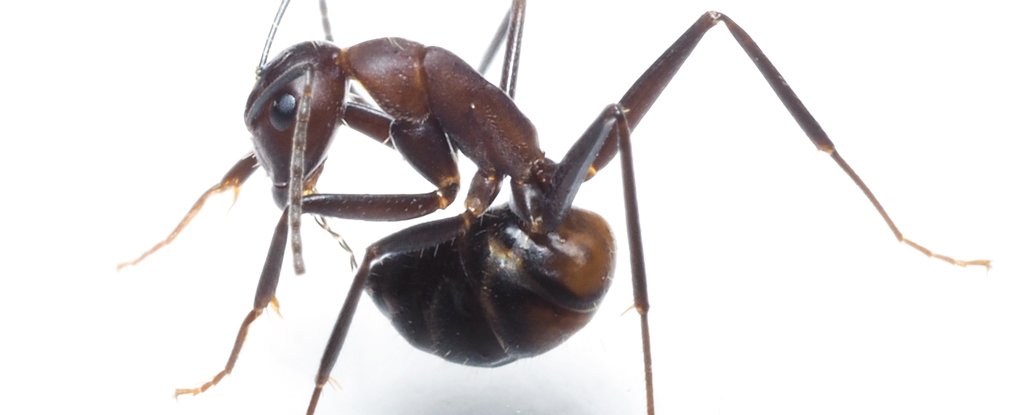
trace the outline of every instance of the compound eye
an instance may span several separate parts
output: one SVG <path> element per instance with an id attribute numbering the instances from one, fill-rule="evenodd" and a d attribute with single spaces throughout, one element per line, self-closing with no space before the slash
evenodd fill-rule
<path id="1" fill-rule="evenodd" d="M 273 127 L 280 131 L 284 131 L 291 127 L 295 120 L 297 105 L 296 98 L 292 95 L 288 93 L 284 93 L 274 100 L 270 109 L 270 120 Z"/>

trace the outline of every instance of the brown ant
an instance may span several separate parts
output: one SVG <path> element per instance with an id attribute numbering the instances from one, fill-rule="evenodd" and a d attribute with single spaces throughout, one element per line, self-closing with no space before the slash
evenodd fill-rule
<path id="1" fill-rule="evenodd" d="M 294 45 L 268 62 L 270 44 L 289 1 L 284 0 L 276 16 L 260 62 L 257 82 L 246 104 L 245 122 L 253 136 L 254 151 L 237 162 L 220 181 L 204 193 L 169 236 L 137 259 L 119 266 L 134 264 L 173 240 L 212 194 L 237 190 L 262 165 L 271 178 L 273 199 L 282 210 L 257 289 L 253 308 L 244 319 L 225 368 L 200 387 L 177 390 L 176 394 L 198 394 L 219 383 L 233 368 L 252 322 L 269 306 L 276 306 L 275 293 L 287 244 L 291 242 L 295 273 L 303 273 L 299 227 L 301 214 L 374 221 L 401 221 L 420 217 L 449 206 L 458 194 L 461 182 L 455 153 L 462 153 L 479 167 L 469 186 L 464 212 L 456 216 L 414 225 L 371 244 L 357 271 L 325 351 L 307 412 L 314 413 L 320 394 L 338 358 L 359 301 L 365 291 L 413 346 L 459 364 L 494 367 L 552 350 L 589 322 L 609 287 L 615 250 L 608 225 L 599 215 L 572 207 L 578 189 L 620 154 L 635 309 L 640 316 L 647 412 L 655 412 L 646 283 L 631 146 L 631 131 L 637 126 L 705 33 L 720 22 L 726 26 L 816 148 L 828 154 L 867 197 L 898 240 L 927 255 L 960 266 L 989 266 L 988 260 L 961 260 L 935 253 L 904 237 L 873 194 L 836 150 L 832 142 L 748 34 L 724 14 L 707 11 L 648 68 L 617 102 L 607 106 L 559 162 L 546 158 L 533 127 L 513 101 L 526 0 L 515 0 L 479 71 L 446 50 L 398 38 L 373 39 L 344 49 L 320 40 Z M 335 129 L 343 124 L 397 150 L 436 190 L 419 194 L 364 195 L 319 193 L 315 190 Z M 480 74 L 505 41 L 501 86 L 491 85 Z M 508 204 L 492 206 L 504 180 L 510 181 L 512 198 Z M 370 97 L 355 94 L 350 81 L 358 82 Z M 331 33 L 324 11 L 324 33 Z"/>

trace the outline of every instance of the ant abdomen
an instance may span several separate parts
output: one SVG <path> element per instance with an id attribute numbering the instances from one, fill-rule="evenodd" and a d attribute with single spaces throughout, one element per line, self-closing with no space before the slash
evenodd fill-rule
<path id="1" fill-rule="evenodd" d="M 453 362 L 476 366 L 498 366 L 543 353 L 557 346 L 589 322 L 611 283 L 614 260 L 614 242 L 607 224 L 599 215 L 574 208 L 556 232 L 537 236 L 522 230 L 518 219 L 506 205 L 489 211 L 466 232 L 437 246 L 418 251 L 387 255 L 371 265 L 367 285 L 368 293 L 401 334 L 414 346 Z"/>

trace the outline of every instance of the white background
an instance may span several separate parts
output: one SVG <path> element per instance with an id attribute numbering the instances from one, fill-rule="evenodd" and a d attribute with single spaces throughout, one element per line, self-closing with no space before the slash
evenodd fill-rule
<path id="1" fill-rule="evenodd" d="M 654 1 L 563 3 L 536 1 L 530 4 L 517 101 L 535 123 L 547 153 L 556 160 L 606 104 L 615 101 L 653 60 L 707 8 L 728 13 L 756 39 L 908 236 L 942 253 L 995 259 L 992 271 L 951 267 L 899 245 L 850 180 L 809 143 L 725 29 L 714 28 L 634 133 L 650 279 L 657 406 L 661 414 L 1018 414 L 1024 411 L 1024 252 L 1021 192 L 1024 92 L 1020 12 L 1001 3 L 825 2 Z M 295 277 L 286 262 L 278 294 L 285 318 L 267 314 L 256 323 L 234 373 L 207 394 L 173 400 L 173 388 L 197 386 L 220 369 L 251 300 L 276 215 L 263 175 L 254 175 L 231 210 L 228 196 L 213 201 L 177 242 L 139 266 L 115 273 L 113 264 L 133 257 L 166 234 L 196 198 L 251 147 L 241 116 L 276 2 L 22 2 L 6 8 L 0 30 L 4 81 L 2 175 L 6 189 L 0 226 L 5 267 L 0 323 L 0 413 L 84 413 L 125 414 L 303 413 L 323 346 L 351 277 L 346 256 L 309 220 L 305 225 L 308 275 Z M 643 414 L 643 390 L 637 317 L 625 311 L 632 301 L 624 249 L 617 281 L 593 323 L 553 353 L 498 369 L 462 368 L 410 348 L 366 300 L 358 313 L 335 375 L 343 387 L 324 393 L 320 414 Z M 504 12 L 504 2 L 409 1 L 331 2 L 336 37 L 342 45 L 382 36 L 400 36 L 448 48 L 475 64 Z M 337 138 L 320 189 L 329 192 L 422 192 L 431 189 L 396 154 L 353 133 Z M 625 245 L 618 170 L 615 163 L 582 189 L 577 205 L 604 213 Z M 275 49 L 321 36 L 314 1 L 301 0 L 288 15 Z M 396 225 L 339 221 L 334 224 L 357 250 L 396 229 Z"/>

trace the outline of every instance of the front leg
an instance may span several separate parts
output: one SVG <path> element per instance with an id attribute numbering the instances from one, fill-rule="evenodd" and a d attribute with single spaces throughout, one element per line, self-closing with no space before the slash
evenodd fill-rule
<path id="1" fill-rule="evenodd" d="M 210 196 L 227 191 L 232 191 L 234 199 L 237 199 L 242 184 L 258 169 L 259 165 L 254 153 L 250 152 L 229 169 L 222 179 L 199 196 L 190 209 L 171 232 L 162 240 L 133 260 L 122 262 L 117 265 L 117 270 L 136 265 L 150 255 L 172 242 L 201 210 Z"/>
<path id="2" fill-rule="evenodd" d="M 316 194 L 305 196 L 302 200 L 303 212 L 339 218 L 378 221 L 394 221 L 411 219 L 428 214 L 438 209 L 436 202 L 439 196 L 434 192 L 416 195 L 366 195 Z M 254 300 L 253 309 L 247 313 L 238 331 L 234 344 L 224 368 L 211 379 L 198 387 L 177 389 L 174 395 L 178 396 L 187 394 L 196 395 L 205 391 L 218 383 L 231 372 L 237 361 L 251 325 L 265 310 L 268 305 L 277 309 L 277 302 L 275 296 L 287 243 L 289 210 L 285 208 L 276 226 L 257 288 Z"/>
<path id="3" fill-rule="evenodd" d="M 362 104 L 355 104 L 347 107 L 343 117 L 345 124 L 371 138 L 396 149 L 415 170 L 437 188 L 436 197 L 427 204 L 436 206 L 434 210 L 446 208 L 457 195 L 460 183 L 456 154 L 452 148 L 445 132 L 433 117 L 427 117 L 420 119 L 395 119 L 385 113 Z M 403 220 L 397 218 L 384 220 Z M 427 212 L 415 217 L 431 213 Z"/>

